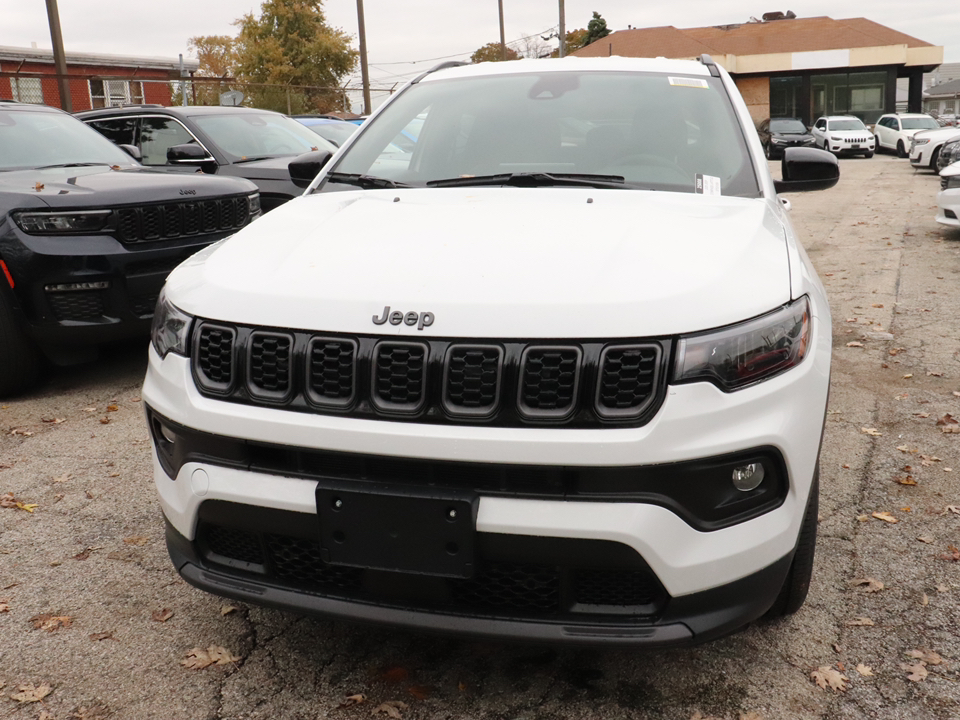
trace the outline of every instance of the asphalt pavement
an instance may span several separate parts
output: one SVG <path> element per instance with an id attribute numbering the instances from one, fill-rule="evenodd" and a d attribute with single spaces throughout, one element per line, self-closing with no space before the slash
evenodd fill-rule
<path id="1" fill-rule="evenodd" d="M 943 230 L 933 221 L 938 178 L 889 155 L 841 160 L 841 181 L 832 191 L 789 195 L 794 223 L 827 288 L 833 312 L 833 383 L 822 456 L 820 525 L 815 574 L 808 602 L 794 617 L 757 625 L 708 645 L 668 651 L 580 650 L 473 642 L 321 620 L 231 602 L 194 590 L 177 577 L 166 554 L 139 389 L 145 369 L 145 342 L 110 349 L 100 362 L 57 371 L 36 392 L 0 403 L 0 718 L 63 720 L 399 718 L 462 718 L 520 720 L 595 718 L 774 720 L 797 718 L 945 720 L 960 717 L 960 342 L 960 232 Z"/>

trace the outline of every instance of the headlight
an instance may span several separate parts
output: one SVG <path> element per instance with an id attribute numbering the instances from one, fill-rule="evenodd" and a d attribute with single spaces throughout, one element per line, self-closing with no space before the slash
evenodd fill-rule
<path id="1" fill-rule="evenodd" d="M 771 142 L 775 144 L 782 144 L 787 141 L 777 138 L 771 138 Z"/>
<path id="2" fill-rule="evenodd" d="M 27 211 L 15 213 L 14 219 L 19 227 L 25 232 L 31 234 L 70 234 L 93 233 L 103 230 L 111 213 L 110 209 L 81 211 L 52 212 L 46 211 Z"/>
<path id="3" fill-rule="evenodd" d="M 248 202 L 249 214 L 252 218 L 261 212 L 261 202 L 259 193 L 254 193 L 248 196 Z"/>
<path id="4" fill-rule="evenodd" d="M 811 145 L 815 143 L 815 138 L 810 137 L 812 138 L 805 139 L 803 140 L 803 144 L 807 145 Z"/>
<path id="5" fill-rule="evenodd" d="M 681 338 L 673 379 L 674 383 L 710 381 L 726 393 L 774 376 L 800 363 L 804 357 L 809 343 L 811 324 L 809 301 L 804 297 L 771 313 L 741 324 L 705 334 Z"/>
<path id="6" fill-rule="evenodd" d="M 943 189 L 960 189 L 960 176 L 955 176 L 951 177 L 944 178 L 945 182 Z"/>
<path id="7" fill-rule="evenodd" d="M 192 317 L 172 305 L 166 298 L 165 292 L 162 291 L 158 299 L 154 315 L 151 331 L 151 335 L 153 346 L 162 359 L 171 351 L 184 356 L 188 356 L 188 343 Z"/>
<path id="8" fill-rule="evenodd" d="M 839 142 L 843 140 L 843 139 L 844 138 L 831 136 L 830 139 L 832 141 Z"/>
<path id="9" fill-rule="evenodd" d="M 928 143 L 931 141 L 927 138 L 923 138 L 919 139 L 915 138 L 913 140 L 913 144 L 916 145 L 923 145 Z"/>

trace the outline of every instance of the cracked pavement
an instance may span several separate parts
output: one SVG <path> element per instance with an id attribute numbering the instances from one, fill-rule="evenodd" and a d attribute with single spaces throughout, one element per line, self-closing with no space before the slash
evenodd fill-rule
<path id="1" fill-rule="evenodd" d="M 0 492 L 39 506 L 32 512 L 0 508 L 0 718 L 72 718 L 295 719 L 368 717 L 383 702 L 396 700 L 401 718 L 547 719 L 552 718 L 728 718 L 899 718 L 939 720 L 960 717 L 960 562 L 949 559 L 960 538 L 960 492 L 960 434 L 942 432 L 937 420 L 960 409 L 960 324 L 956 317 L 960 263 L 960 232 L 941 230 L 933 220 L 938 178 L 889 155 L 842 160 L 840 184 L 831 191 L 790 195 L 793 219 L 832 299 L 834 343 L 833 383 L 822 456 L 820 525 L 815 574 L 808 602 L 796 616 L 774 623 L 756 624 L 733 636 L 699 647 L 669 651 L 579 650 L 484 643 L 357 626 L 225 601 L 193 589 L 178 578 L 167 558 L 138 392 L 146 361 L 143 343 L 114 349 L 98 363 L 58 371 L 30 396 L 0 402 Z M 220 645 L 242 660 L 197 671 L 180 665 L 189 649 Z M 829 665 L 849 678 L 844 693 L 817 688 L 809 673 Z M 922 682 L 908 680 L 911 650 L 935 651 L 943 662 L 927 662 Z M 18 703 L 8 696 L 27 684 L 51 686 L 42 703 Z M 39 614 L 70 617 L 70 626 L 51 631 L 34 628 L 31 618 Z M 852 583 L 869 578 L 884 583 L 879 593 Z M 365 702 L 343 708 L 346 696 L 364 694 Z M 163 623 L 151 617 L 165 608 L 174 614 Z M 885 511 L 898 523 L 872 517 Z"/>

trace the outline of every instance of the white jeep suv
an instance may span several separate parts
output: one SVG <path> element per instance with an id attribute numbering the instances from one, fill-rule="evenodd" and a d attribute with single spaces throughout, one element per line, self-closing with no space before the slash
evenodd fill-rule
<path id="1" fill-rule="evenodd" d="M 844 154 L 861 154 L 867 158 L 873 157 L 876 147 L 876 139 L 860 119 L 854 116 L 825 116 L 817 119 L 811 129 L 811 133 L 814 137 L 816 146 L 833 153 L 838 156 Z"/>
<path id="2" fill-rule="evenodd" d="M 764 615 L 792 613 L 803 603 L 811 576 L 817 519 L 818 460 L 830 375 L 831 325 L 827 299 L 776 192 L 826 188 L 838 181 L 837 159 L 817 149 L 788 148 L 781 181 L 772 180 L 748 111 L 728 74 L 705 55 L 701 62 L 613 58 L 522 61 L 437 68 L 410 82 L 335 153 L 292 162 L 291 174 L 310 184 L 305 194 L 173 271 L 158 307 L 143 396 L 155 452 L 155 472 L 172 560 L 186 581 L 218 595 L 299 611 L 450 633 L 574 643 L 679 645 L 720 636 Z M 411 152 L 399 159 L 393 140 L 413 121 L 423 123 Z"/>

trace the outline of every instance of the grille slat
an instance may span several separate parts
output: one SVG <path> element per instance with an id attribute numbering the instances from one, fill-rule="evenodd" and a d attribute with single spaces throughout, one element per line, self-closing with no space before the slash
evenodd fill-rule
<path id="1" fill-rule="evenodd" d="M 227 392 L 233 384 L 234 366 L 234 350 L 236 334 L 232 328 L 203 324 L 197 333 L 193 355 L 195 359 L 194 367 L 201 387 L 211 392 L 222 393 Z"/>
<path id="2" fill-rule="evenodd" d="M 427 350 L 426 346 L 416 343 L 380 342 L 374 352 L 374 402 L 383 409 L 387 410 L 412 412 L 418 410 L 424 398 L 426 375 L 426 364 Z"/>
<path id="3" fill-rule="evenodd" d="M 291 389 L 291 371 L 293 339 L 290 335 L 261 332 L 256 332 L 251 336 L 249 345 L 248 370 L 250 389 L 253 394 L 269 399 L 283 399 Z"/>
<path id="4" fill-rule="evenodd" d="M 601 357 L 597 402 L 598 412 L 605 417 L 625 416 L 638 414 L 655 391 L 660 357 L 659 347 L 650 345 L 642 346 L 615 346 L 606 348 Z"/>
<path id="5" fill-rule="evenodd" d="M 520 404 L 521 412 L 528 416 L 561 418 L 573 412 L 577 393 L 581 354 L 580 348 L 570 347 L 532 347 L 527 349 L 521 362 L 521 377 Z"/>
<path id="6" fill-rule="evenodd" d="M 476 415 L 484 415 L 493 412 L 498 404 L 503 351 L 500 347 L 472 346 L 452 346 L 449 352 L 446 363 L 446 377 L 444 382 L 445 402 L 448 411 L 455 414 Z"/>
<path id="7" fill-rule="evenodd" d="M 312 401 L 318 404 L 343 407 L 353 403 L 356 389 L 356 343 L 350 340 L 331 338 L 313 338 L 308 351 L 308 375 L 307 382 L 308 392 Z"/>

